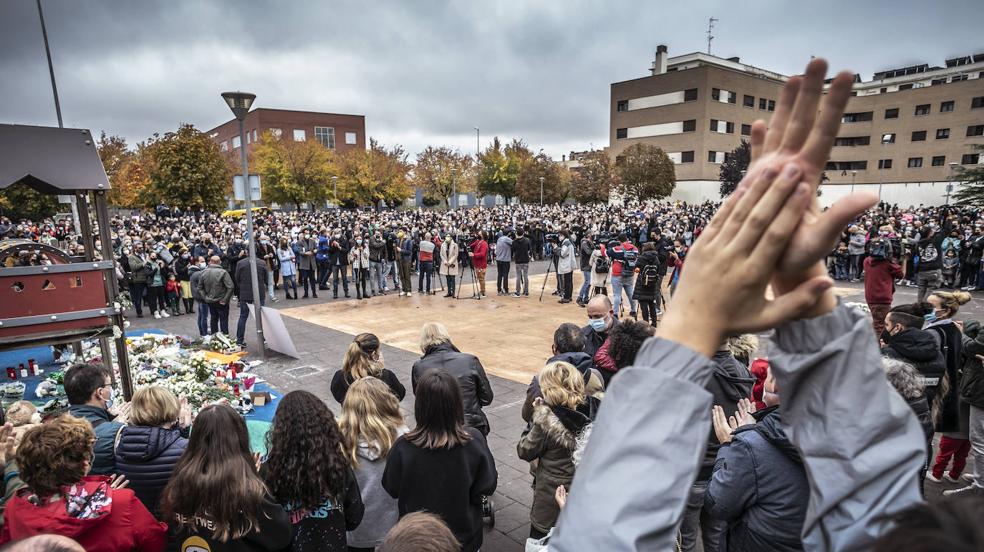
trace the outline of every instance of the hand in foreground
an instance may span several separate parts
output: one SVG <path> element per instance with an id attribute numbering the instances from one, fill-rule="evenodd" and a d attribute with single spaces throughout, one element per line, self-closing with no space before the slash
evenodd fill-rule
<path id="1" fill-rule="evenodd" d="M 712 422 L 715 435 L 719 443 L 723 444 L 728 443 L 732 440 L 733 436 L 732 433 L 733 429 L 730 425 L 722 407 L 718 405 L 714 405 L 712 408 Z"/>
<path id="2" fill-rule="evenodd" d="M 841 72 L 831 82 L 827 94 L 823 95 L 823 83 L 828 64 L 822 59 L 813 59 L 807 66 L 805 75 L 792 77 L 786 81 L 767 131 L 764 122 L 756 121 L 752 128 L 750 174 L 776 164 L 796 163 L 803 172 L 802 180 L 810 184 L 811 205 L 793 235 L 778 267 L 777 294 L 783 293 L 805 279 L 825 273 L 821 266 L 818 271 L 817 262 L 831 250 L 844 227 L 859 214 L 877 202 L 877 196 L 869 193 L 852 194 L 838 201 L 826 212 L 821 213 L 815 193 L 839 128 L 842 115 L 851 92 L 853 77 L 850 72 Z"/>
<path id="3" fill-rule="evenodd" d="M 120 474 L 115 474 L 110 477 L 109 485 L 113 489 L 120 489 L 124 488 L 128 486 L 129 482 L 124 475 Z"/>
<path id="4" fill-rule="evenodd" d="M 180 428 L 187 428 L 191 426 L 193 419 L 192 412 L 187 397 L 183 396 L 180 400 L 179 414 L 178 417 L 178 424 Z"/>
<path id="5" fill-rule="evenodd" d="M 15 440 L 13 433 L 13 425 L 9 422 L 0 427 L 0 470 L 8 461 L 13 459 Z"/>
<path id="6" fill-rule="evenodd" d="M 744 425 L 751 425 L 756 423 L 756 420 L 753 415 L 757 410 L 755 403 L 746 398 L 740 399 L 737 405 L 737 410 L 732 417 L 736 421 L 735 428 Z"/>
<path id="7" fill-rule="evenodd" d="M 773 300 L 766 300 L 765 291 L 780 259 L 811 200 L 812 186 L 802 181 L 802 173 L 794 161 L 784 165 L 760 165 L 761 169 L 746 177 L 739 189 L 726 201 L 688 253 L 687 266 L 680 279 L 673 303 L 657 333 L 661 337 L 677 342 L 710 357 L 727 336 L 763 330 L 795 318 L 812 307 L 833 282 L 826 275 L 814 277 L 799 284 L 795 289 Z"/>

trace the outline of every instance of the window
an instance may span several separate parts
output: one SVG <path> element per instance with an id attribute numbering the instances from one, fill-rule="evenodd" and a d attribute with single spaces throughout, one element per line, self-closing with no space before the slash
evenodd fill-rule
<path id="1" fill-rule="evenodd" d="M 330 149 L 335 149 L 335 136 L 333 127 L 316 127 L 314 128 L 315 134 L 315 138 L 327 148 Z"/>
<path id="2" fill-rule="evenodd" d="M 246 135 L 246 141 L 247 145 L 251 143 L 252 134 L 251 132 L 247 132 Z"/>
<path id="3" fill-rule="evenodd" d="M 825 170 L 835 170 L 846 171 L 850 170 L 854 171 L 867 169 L 867 161 L 851 161 L 841 162 L 829 161 L 826 165 Z"/>
<path id="4" fill-rule="evenodd" d="M 984 96 L 978 96 L 980 97 L 976 97 L 972 98 L 971 104 L 971 108 L 974 109 L 980 108 L 984 107 Z"/>
<path id="5" fill-rule="evenodd" d="M 765 98 L 760 98 L 759 101 L 759 110 L 766 110 L 767 106 L 767 99 Z"/>
<path id="6" fill-rule="evenodd" d="M 684 120 L 683 123 L 683 132 L 694 132 L 696 129 L 696 120 Z"/>
<path id="7" fill-rule="evenodd" d="M 751 125 L 747 124 L 743 124 L 741 125 L 741 129 L 740 131 L 742 136 L 749 136 L 751 133 Z"/>
<path id="8" fill-rule="evenodd" d="M 228 151 L 229 147 L 228 141 L 222 141 L 220 144 L 220 150 L 223 151 Z"/>
<path id="9" fill-rule="evenodd" d="M 972 126 L 967 126 L 967 137 L 974 136 L 984 136 L 984 125 L 976 125 Z"/>
<path id="10" fill-rule="evenodd" d="M 275 128 L 273 127 L 269 129 L 270 134 L 275 138 L 280 139 L 282 136 L 282 129 L 280 128 Z"/>
<path id="11" fill-rule="evenodd" d="M 617 111 L 619 112 L 623 112 L 628 111 L 628 100 L 621 100 L 617 102 Z"/>
<path id="12" fill-rule="evenodd" d="M 233 149 L 241 147 L 241 140 L 239 136 L 234 136 L 232 139 L 232 145 Z"/>
<path id="13" fill-rule="evenodd" d="M 768 111 L 772 112 L 773 111 L 775 110 L 775 101 L 773 100 L 769 100 L 768 103 Z"/>
<path id="14" fill-rule="evenodd" d="M 873 117 L 873 112 L 865 112 L 845 113 L 842 118 L 842 123 L 848 123 L 865 122 L 872 121 Z"/>
<path id="15" fill-rule="evenodd" d="M 956 82 L 968 80 L 969 76 L 966 74 L 962 74 L 960 75 L 956 75 L 951 78 L 951 82 Z"/>
<path id="16" fill-rule="evenodd" d="M 927 115 L 930 113 L 930 104 L 924 104 L 922 105 L 917 105 L 915 108 L 914 115 L 918 116 Z"/>
<path id="17" fill-rule="evenodd" d="M 729 134 L 733 134 L 735 129 L 734 123 L 732 122 L 727 122 L 725 132 Z"/>
<path id="18" fill-rule="evenodd" d="M 857 146 L 865 146 L 870 144 L 870 136 L 861 136 L 857 137 L 850 137 L 836 138 L 833 146 L 848 146 L 852 147 Z"/>
<path id="19" fill-rule="evenodd" d="M 694 163 L 694 151 L 690 150 L 692 151 L 687 151 L 681 152 L 681 163 Z"/>
<path id="20" fill-rule="evenodd" d="M 694 88 L 692 89 L 688 89 L 684 91 L 684 102 L 692 101 L 696 101 L 698 98 L 698 89 Z"/>
<path id="21" fill-rule="evenodd" d="M 907 163 L 908 168 L 918 168 L 922 167 L 923 162 L 922 157 L 913 157 L 908 159 L 908 165 Z"/>
<path id="22" fill-rule="evenodd" d="M 616 139 L 623 139 L 627 138 L 627 128 L 618 128 L 616 131 Z"/>
<path id="23" fill-rule="evenodd" d="M 727 158 L 727 153 L 723 152 L 708 151 L 708 157 L 707 161 L 710 163 L 723 163 Z"/>
<path id="24" fill-rule="evenodd" d="M 931 85 L 937 85 L 946 84 L 947 80 L 944 76 L 944 78 L 933 79 L 931 83 Z"/>
<path id="25" fill-rule="evenodd" d="M 963 154 L 961 160 L 961 165 L 974 165 L 979 164 L 980 158 L 980 154 Z"/>
<path id="26" fill-rule="evenodd" d="M 945 101 L 940 103 L 940 111 L 941 113 L 954 111 L 955 105 L 955 101 Z"/>
<path id="27" fill-rule="evenodd" d="M 710 119 L 710 123 L 709 127 L 710 131 L 715 132 L 719 131 L 718 130 L 718 126 L 719 121 L 715 119 Z"/>
<path id="28" fill-rule="evenodd" d="M 940 166 L 944 166 L 945 164 L 945 156 L 933 156 L 932 158 L 931 165 L 935 167 Z"/>
<path id="29" fill-rule="evenodd" d="M 882 135 L 881 143 L 884 145 L 887 144 L 891 144 L 895 143 L 896 135 L 895 133 L 888 133 Z"/>
<path id="30" fill-rule="evenodd" d="M 348 145 L 357 145 L 357 134 L 354 132 L 345 132 L 345 143 Z"/>
<path id="31" fill-rule="evenodd" d="M 258 137 L 257 131 L 258 130 L 254 129 L 252 131 L 252 138 L 253 142 L 256 142 L 257 140 L 257 135 Z"/>
<path id="32" fill-rule="evenodd" d="M 743 98 L 743 107 L 752 108 L 754 108 L 755 103 L 755 99 L 754 96 L 748 95 L 744 95 Z"/>
<path id="33" fill-rule="evenodd" d="M 713 132 L 733 134 L 734 132 L 734 123 L 731 122 L 721 121 L 714 119 L 710 119 L 710 131 Z"/>
<path id="34" fill-rule="evenodd" d="M 891 169 L 892 167 L 892 159 L 881 159 L 883 160 L 879 160 L 878 168 L 881 169 Z"/>
<path id="35" fill-rule="evenodd" d="M 304 129 L 293 129 L 293 137 L 294 141 L 306 141 L 306 133 Z"/>
<path id="36" fill-rule="evenodd" d="M 937 129 L 936 134 L 936 139 L 948 139 L 950 134 L 950 129 L 948 128 L 943 128 L 941 129 Z"/>
<path id="37" fill-rule="evenodd" d="M 899 108 L 890 108 L 885 110 L 884 119 L 895 119 L 899 117 Z"/>
<path id="38" fill-rule="evenodd" d="M 712 88 L 712 99 L 724 103 L 736 103 L 736 94 L 732 92 L 726 90 L 722 90 L 717 88 Z"/>
<path id="39" fill-rule="evenodd" d="M 926 133 L 925 129 L 920 131 L 913 131 L 911 137 L 911 141 L 915 142 L 918 141 L 926 141 Z"/>

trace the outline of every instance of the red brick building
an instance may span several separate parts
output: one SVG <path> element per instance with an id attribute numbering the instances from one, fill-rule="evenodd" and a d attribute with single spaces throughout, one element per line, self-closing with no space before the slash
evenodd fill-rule
<path id="1" fill-rule="evenodd" d="M 276 136 L 297 141 L 316 139 L 330 149 L 340 151 L 355 148 L 366 148 L 365 119 L 364 115 L 352 115 L 276 109 L 258 108 L 249 112 L 245 120 L 246 141 L 248 147 L 265 132 L 270 131 Z M 224 152 L 240 147 L 240 135 L 237 121 L 233 119 L 206 132 L 206 134 L 217 143 Z"/>

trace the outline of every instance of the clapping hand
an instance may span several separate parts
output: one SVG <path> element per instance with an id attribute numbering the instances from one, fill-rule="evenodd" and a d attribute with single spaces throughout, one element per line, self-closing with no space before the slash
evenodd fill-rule
<path id="1" fill-rule="evenodd" d="M 115 474 L 110 477 L 109 483 L 111 489 L 120 489 L 124 488 L 128 486 L 129 482 L 124 475 L 120 474 Z"/>
<path id="2" fill-rule="evenodd" d="M 716 405 L 712 407 L 712 421 L 715 435 L 721 444 L 730 442 L 733 438 L 734 431 L 741 426 L 754 424 L 756 420 L 752 415 L 756 409 L 754 403 L 746 399 L 741 399 L 737 405 L 737 410 L 731 417 L 726 417 L 723 407 Z"/>
<path id="3" fill-rule="evenodd" d="M 15 438 L 13 432 L 13 425 L 9 422 L 0 427 L 0 470 L 9 461 L 13 459 L 13 455 L 15 447 Z"/>
<path id="4" fill-rule="evenodd" d="M 559 508 L 563 510 L 566 505 L 567 499 L 567 491 L 564 485 L 559 485 L 555 491 L 555 500 Z"/>

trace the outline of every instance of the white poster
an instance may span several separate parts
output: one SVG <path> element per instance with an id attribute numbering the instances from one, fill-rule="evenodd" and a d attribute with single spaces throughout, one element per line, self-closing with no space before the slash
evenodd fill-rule
<path id="1" fill-rule="evenodd" d="M 277 309 L 261 307 L 263 332 L 267 347 L 273 350 L 294 358 L 299 358 L 299 355 L 293 342 L 289 334 Z M 251 316 L 255 316 L 254 304 L 247 303 Z"/>

